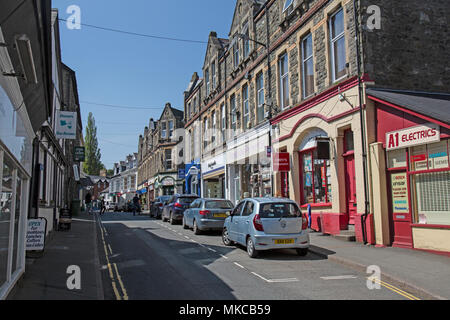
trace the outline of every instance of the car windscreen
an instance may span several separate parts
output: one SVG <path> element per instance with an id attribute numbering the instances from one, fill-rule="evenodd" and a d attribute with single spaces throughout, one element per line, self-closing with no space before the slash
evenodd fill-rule
<path id="1" fill-rule="evenodd" d="M 297 205 L 292 203 L 268 203 L 266 204 L 260 204 L 259 214 L 261 218 L 294 218 L 301 217 L 301 212 Z"/>
<path id="2" fill-rule="evenodd" d="M 206 201 L 205 204 L 205 208 L 208 209 L 233 209 L 234 207 L 234 206 L 230 201 L 226 200 L 215 200 L 211 201 Z"/>
<path id="3" fill-rule="evenodd" d="M 178 199 L 178 203 L 189 204 L 196 200 L 198 198 L 196 197 L 181 197 Z"/>
<path id="4" fill-rule="evenodd" d="M 170 201 L 168 200 L 172 197 L 170 196 L 161 196 L 163 197 L 159 197 L 159 202 L 165 202 Z"/>

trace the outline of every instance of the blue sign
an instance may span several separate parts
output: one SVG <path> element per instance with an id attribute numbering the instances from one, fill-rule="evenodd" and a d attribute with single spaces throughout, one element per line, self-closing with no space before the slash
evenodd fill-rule
<path id="1" fill-rule="evenodd" d="M 178 169 L 178 179 L 185 179 L 185 169 Z"/>

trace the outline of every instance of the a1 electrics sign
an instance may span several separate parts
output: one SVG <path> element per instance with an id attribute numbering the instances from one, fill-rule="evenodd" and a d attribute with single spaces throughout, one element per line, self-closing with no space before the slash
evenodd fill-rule
<path id="1" fill-rule="evenodd" d="M 428 123 L 426 124 L 417 126 L 404 129 L 398 131 L 390 132 L 386 134 L 386 147 L 387 151 L 420 145 L 432 143 L 440 141 L 440 126 L 432 123 Z"/>

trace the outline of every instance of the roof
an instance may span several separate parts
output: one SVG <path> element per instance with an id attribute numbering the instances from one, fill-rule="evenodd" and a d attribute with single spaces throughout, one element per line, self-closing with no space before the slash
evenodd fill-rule
<path id="1" fill-rule="evenodd" d="M 368 88 L 366 91 L 368 95 L 405 108 L 414 112 L 427 116 L 445 123 L 450 124 L 450 94 L 412 91 L 395 90 L 375 88 Z"/>
<path id="2" fill-rule="evenodd" d="M 256 201 L 260 203 L 271 203 L 275 202 L 292 203 L 296 203 L 292 200 L 287 198 L 267 197 L 262 197 L 258 198 L 247 198 Z"/>

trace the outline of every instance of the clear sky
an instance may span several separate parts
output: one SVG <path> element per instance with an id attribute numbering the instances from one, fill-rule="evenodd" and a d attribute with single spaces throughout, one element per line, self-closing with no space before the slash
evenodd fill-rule
<path id="1" fill-rule="evenodd" d="M 150 118 L 158 119 L 166 102 L 170 102 L 174 108 L 183 109 L 183 93 L 187 87 L 194 71 L 201 75 L 205 52 L 207 44 L 161 40 L 105 31 L 84 26 L 79 30 L 69 30 L 64 22 L 60 22 L 62 61 L 76 72 L 77 77 L 83 124 L 86 125 L 88 113 L 92 112 L 96 120 L 98 140 L 103 162 L 107 168 L 111 169 L 114 163 L 124 159 L 130 153 L 137 152 L 138 138 L 148 124 Z M 137 33 L 173 38 L 194 40 L 207 42 L 210 31 L 216 31 L 219 37 L 228 38 L 236 0 L 175 0 L 171 1 L 141 0 L 53 0 L 53 7 L 58 8 L 61 20 L 69 18 L 67 8 L 71 5 L 78 5 L 81 10 L 81 23 Z M 144 107 L 153 109 L 124 109 L 88 104 L 87 102 L 120 106 Z"/>

